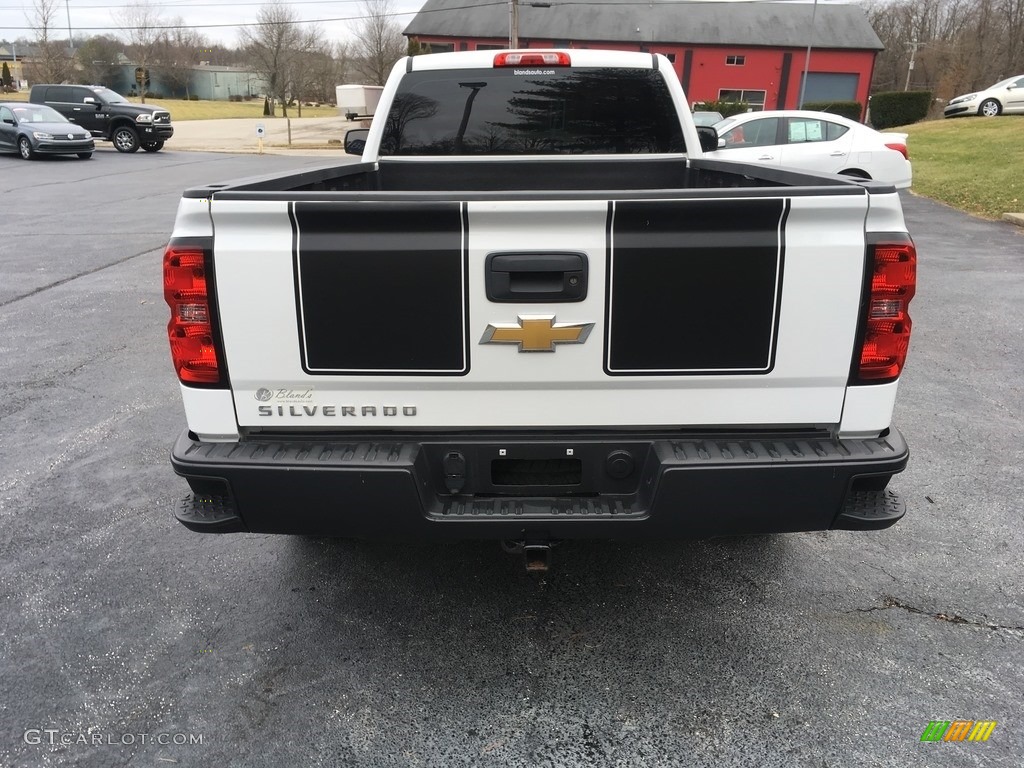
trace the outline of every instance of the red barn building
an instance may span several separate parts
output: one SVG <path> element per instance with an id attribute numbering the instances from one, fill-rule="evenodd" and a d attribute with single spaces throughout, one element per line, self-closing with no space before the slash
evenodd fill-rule
<path id="1" fill-rule="evenodd" d="M 876 55 L 884 47 L 860 7 L 819 3 L 812 26 L 812 3 L 732 2 L 623 2 L 619 0 L 588 0 L 587 4 L 521 1 L 518 7 L 520 48 L 599 48 L 660 53 L 670 58 L 691 103 L 709 100 L 745 101 L 755 109 L 796 109 L 799 104 L 808 43 L 812 48 L 805 98 L 806 102 L 855 100 L 866 106 Z M 431 52 L 508 48 L 510 36 L 510 4 L 471 5 L 464 0 L 428 0 L 403 33 Z"/>

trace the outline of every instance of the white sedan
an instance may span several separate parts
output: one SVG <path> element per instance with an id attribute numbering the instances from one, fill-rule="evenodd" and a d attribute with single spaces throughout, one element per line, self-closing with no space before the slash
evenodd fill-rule
<path id="1" fill-rule="evenodd" d="M 881 133 L 864 125 L 834 114 L 808 111 L 785 110 L 750 112 L 726 118 L 713 126 L 719 134 L 719 150 L 705 153 L 708 158 L 722 159 L 808 171 L 840 174 L 892 183 L 898 189 L 910 188 L 912 173 L 907 146 L 907 133 Z"/>

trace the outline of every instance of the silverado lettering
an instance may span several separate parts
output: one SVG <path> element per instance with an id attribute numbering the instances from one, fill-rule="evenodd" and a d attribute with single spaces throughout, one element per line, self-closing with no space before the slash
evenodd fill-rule
<path id="1" fill-rule="evenodd" d="M 326 405 L 322 406 L 292 405 L 288 406 L 280 405 L 274 406 L 262 405 L 257 408 L 261 417 L 283 416 L 300 417 L 305 416 L 310 417 L 319 414 L 325 417 L 334 417 L 378 416 L 378 408 L 374 406 L 344 406 Z M 380 410 L 380 415 L 387 417 L 403 416 L 408 417 L 416 416 L 416 406 L 404 406 L 400 408 L 396 406 L 382 406 Z"/>
<path id="2" fill-rule="evenodd" d="M 348 134 L 345 145 L 362 157 L 289 174 L 186 190 L 164 258 L 169 340 L 187 417 L 172 451 L 172 464 L 195 494 L 176 514 L 190 530 L 426 539 L 486 538 L 519 542 L 534 555 L 553 539 L 686 537 L 888 527 L 904 515 L 904 503 L 887 484 L 907 463 L 910 450 L 891 418 L 909 343 L 917 258 L 896 190 L 889 184 L 704 158 L 719 143 L 714 128 L 696 128 L 673 65 L 660 55 L 590 50 L 424 54 L 398 62 L 384 88 L 372 127 Z"/>

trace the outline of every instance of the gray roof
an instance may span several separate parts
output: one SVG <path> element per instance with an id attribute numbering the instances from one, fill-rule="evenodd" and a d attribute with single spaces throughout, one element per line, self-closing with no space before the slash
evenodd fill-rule
<path id="1" fill-rule="evenodd" d="M 609 0 L 542 0 L 551 3 L 550 9 L 524 5 L 531 0 L 520 0 L 519 35 L 521 39 L 562 40 L 577 42 L 644 42 L 734 46 L 807 47 L 813 7 L 810 3 L 739 2 L 696 2 Z M 405 29 L 404 35 L 508 39 L 508 3 L 482 0 L 486 5 L 471 7 L 472 0 L 428 0 Z M 880 50 L 884 47 L 861 8 L 857 6 L 819 3 L 814 26 L 814 48 Z"/>
<path id="2" fill-rule="evenodd" d="M 33 44 L 15 44 L 5 43 L 0 48 L 0 59 L 12 61 L 16 55 L 18 60 L 35 57 L 39 55 L 39 47 Z"/>

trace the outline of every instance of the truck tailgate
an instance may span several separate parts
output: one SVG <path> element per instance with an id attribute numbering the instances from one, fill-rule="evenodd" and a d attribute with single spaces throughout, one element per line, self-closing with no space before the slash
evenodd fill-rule
<path id="1" fill-rule="evenodd" d="M 849 374 L 864 279 L 866 194 L 818 195 L 755 190 L 733 195 L 654 199 L 493 201 L 211 200 L 216 296 L 238 426 L 256 429 L 445 429 L 737 425 L 819 425 L 839 423 Z"/>

